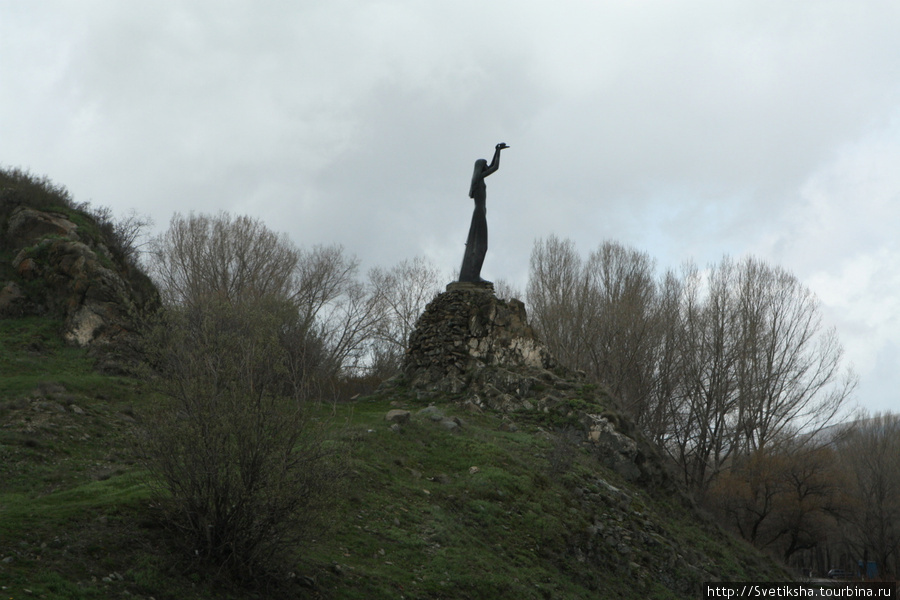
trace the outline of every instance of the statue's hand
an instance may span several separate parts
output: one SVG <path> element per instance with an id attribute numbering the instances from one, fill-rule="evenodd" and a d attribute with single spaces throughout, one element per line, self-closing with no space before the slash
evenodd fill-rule
<path id="1" fill-rule="evenodd" d="M 504 143 L 500 143 L 495 146 L 495 149 L 500 150 L 505 149 L 510 147 L 506 144 Z"/>

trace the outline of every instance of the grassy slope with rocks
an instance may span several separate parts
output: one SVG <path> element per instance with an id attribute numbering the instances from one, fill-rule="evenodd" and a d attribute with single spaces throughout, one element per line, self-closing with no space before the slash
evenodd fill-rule
<path id="1" fill-rule="evenodd" d="M 696 597 L 695 588 L 710 573 L 721 580 L 782 579 L 786 576 L 773 563 L 697 516 L 685 503 L 668 495 L 634 487 L 602 467 L 570 437 L 553 431 L 542 413 L 517 413 L 514 427 L 498 413 L 466 413 L 448 398 L 430 399 L 445 417 L 458 417 L 463 425 L 452 431 L 425 411 L 425 404 L 399 390 L 340 405 L 319 407 L 319 417 L 332 423 L 336 443 L 350 447 L 353 468 L 345 493 L 334 500 L 333 526 L 297 554 L 295 570 L 275 590 L 242 590 L 210 584 L 206 575 L 188 572 L 172 553 L 157 522 L 133 443 L 140 415 L 155 399 L 134 379 L 96 374 L 85 350 L 64 345 L 58 338 L 59 321 L 31 317 L 0 320 L 0 592 L 3 598 L 228 598 L 307 597 L 342 598 L 586 598 L 607 597 L 640 598 Z M 413 418 L 393 429 L 383 417 L 392 408 L 408 408 Z"/>

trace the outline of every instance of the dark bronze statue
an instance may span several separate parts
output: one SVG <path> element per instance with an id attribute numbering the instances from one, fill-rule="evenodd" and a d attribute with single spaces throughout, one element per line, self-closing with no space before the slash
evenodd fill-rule
<path id="1" fill-rule="evenodd" d="M 459 277 L 460 282 L 490 283 L 479 277 L 487 249 L 486 190 L 484 178 L 495 172 L 499 167 L 501 150 L 510 147 L 503 143 L 495 145 L 495 152 L 489 165 L 485 159 L 476 160 L 469 195 L 475 201 L 475 205 Z"/>

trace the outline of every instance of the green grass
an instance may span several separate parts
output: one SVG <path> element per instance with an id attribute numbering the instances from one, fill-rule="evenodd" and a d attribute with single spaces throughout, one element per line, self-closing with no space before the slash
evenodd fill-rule
<path id="1" fill-rule="evenodd" d="M 59 338 L 59 321 L 30 317 L 0 320 L 0 555 L 12 561 L 0 564 L 0 599 L 28 597 L 63 598 L 106 598 L 103 568 L 103 548 L 114 548 L 134 532 L 146 509 L 148 492 L 136 463 L 133 447 L 134 405 L 152 400 L 134 380 L 98 375 L 93 369 L 93 362 L 83 349 L 66 346 Z M 124 573 L 127 564 L 116 566 Z"/>
<path id="2" fill-rule="evenodd" d="M 771 563 L 668 497 L 635 487 L 603 468 L 585 448 L 564 445 L 550 432 L 554 418 L 536 413 L 512 415 L 520 430 L 502 432 L 499 414 L 467 414 L 451 403 L 438 406 L 445 414 L 459 416 L 464 426 L 453 432 L 415 412 L 425 406 L 402 393 L 377 396 L 348 404 L 318 406 L 316 417 L 331 424 L 335 444 L 350 449 L 351 469 L 345 492 L 332 502 L 331 528 L 297 550 L 294 573 L 316 589 L 292 584 L 272 590 L 247 590 L 209 582 L 216 578 L 187 569 L 159 525 L 133 444 L 137 422 L 155 400 L 137 380 L 97 375 L 86 352 L 58 341 L 59 323 L 36 318 L 0 321 L 0 598 L 173 598 L 184 599 L 310 597 L 333 598 L 693 598 L 684 588 L 700 579 L 700 566 L 724 581 L 784 577 Z M 384 420 L 385 412 L 398 406 L 412 411 L 414 416 L 395 433 Z M 681 582 L 665 579 L 672 570 L 684 573 Z"/>
<path id="3" fill-rule="evenodd" d="M 106 391 L 118 396 L 122 395 L 123 387 L 135 389 L 135 383 L 101 375 L 93 370 L 93 362 L 82 349 L 65 344 L 61 339 L 62 321 L 37 317 L 28 317 L 19 319 L 0 319 L 0 398 L 7 400 L 30 394 L 45 383 L 59 383 L 74 393 L 93 394 Z"/>
<path id="4" fill-rule="evenodd" d="M 458 432 L 448 432 L 426 418 L 415 418 L 396 434 L 382 421 L 392 398 L 357 402 L 345 417 L 350 426 L 342 433 L 354 449 L 354 474 L 350 494 L 339 501 L 340 526 L 315 544 L 305 563 L 321 584 L 341 598 L 413 597 L 570 598 L 622 597 L 645 598 L 690 597 L 685 592 L 678 596 L 654 573 L 657 565 L 676 558 L 677 550 L 668 540 L 687 537 L 723 554 L 716 564 L 739 563 L 756 554 L 739 543 L 722 548 L 724 533 L 704 533 L 688 510 L 632 488 L 624 505 L 609 492 L 609 485 L 626 490 L 630 487 L 612 473 L 601 471 L 590 453 L 575 447 L 573 460 L 560 472 L 551 460 L 554 442 L 535 428 L 513 433 L 499 431 L 501 420 L 497 415 L 460 415 L 466 425 Z M 595 523 L 606 521 L 637 536 L 656 527 L 657 549 L 650 534 L 645 547 L 631 555 L 607 548 L 586 533 Z M 728 569 L 722 576 L 776 572 L 772 564 L 758 564 L 755 572 Z M 442 408 L 450 415 L 458 409 L 449 405 Z M 420 407 L 412 403 L 404 407 L 414 411 Z"/>

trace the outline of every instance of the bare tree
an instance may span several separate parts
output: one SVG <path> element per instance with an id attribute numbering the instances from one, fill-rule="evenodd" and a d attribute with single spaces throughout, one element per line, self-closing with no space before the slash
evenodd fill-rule
<path id="1" fill-rule="evenodd" d="M 773 440 L 779 438 L 788 427 L 808 434 L 815 433 L 833 422 L 857 383 L 853 373 L 841 369 L 843 350 L 833 328 L 824 329 L 818 302 L 814 295 L 791 274 L 780 268 L 767 265 L 756 259 L 749 258 L 741 263 L 736 284 L 740 292 L 738 310 L 739 320 L 737 382 L 740 392 L 739 402 L 740 442 L 745 452 L 762 449 Z"/>
<path id="2" fill-rule="evenodd" d="M 680 359 L 680 393 L 674 393 L 673 425 L 663 443 L 683 469 L 686 482 L 695 489 L 703 490 L 735 455 L 759 451 L 788 432 L 810 436 L 836 421 L 857 383 L 852 371 L 841 369 L 842 351 L 833 329 L 824 329 L 816 298 L 789 273 L 751 258 L 735 264 L 727 257 L 703 274 L 693 266 L 686 271 L 682 308 L 682 327 Z"/>
<path id="3" fill-rule="evenodd" d="M 498 279 L 494 281 L 494 288 L 496 297 L 502 300 L 520 299 L 525 297 L 519 288 L 518 288 L 512 283 L 504 279 Z"/>
<path id="4" fill-rule="evenodd" d="M 290 299 L 297 305 L 301 315 L 301 323 L 323 341 L 327 360 L 333 377 L 343 370 L 356 371 L 365 359 L 383 318 L 379 291 L 366 286 L 358 280 L 359 261 L 354 257 L 348 257 L 339 245 L 316 246 L 309 251 L 301 251 Z"/>
<path id="5" fill-rule="evenodd" d="M 766 548 L 778 553 L 785 562 L 800 551 L 812 549 L 825 542 L 843 511 L 845 479 L 836 464 L 835 450 L 827 444 L 818 443 L 814 436 L 790 436 L 781 443 L 772 443 L 764 449 L 740 457 L 711 484 L 706 498 L 708 505 L 743 537 L 758 547 Z"/>
<path id="6" fill-rule="evenodd" d="M 636 418 L 636 422 L 649 438 L 659 446 L 663 446 L 671 426 L 679 417 L 680 404 L 683 398 L 683 357 L 682 350 L 685 333 L 681 308 L 681 301 L 684 293 L 685 285 L 674 271 L 667 271 L 658 288 L 656 303 L 656 311 L 657 341 L 652 359 L 653 371 L 651 388 L 644 408 Z"/>
<path id="7" fill-rule="evenodd" d="M 654 263 L 648 255 L 613 242 L 604 242 L 583 262 L 571 242 L 552 238 L 536 242 L 531 259 L 531 275 L 528 286 L 528 299 L 533 323 L 554 354 L 567 366 L 584 371 L 593 378 L 605 384 L 620 401 L 624 409 L 636 420 L 653 418 L 648 411 L 653 403 L 659 369 L 658 363 L 665 324 L 671 322 L 672 315 L 663 316 L 662 310 L 672 310 L 672 305 L 663 303 L 654 272 Z"/>
<path id="8" fill-rule="evenodd" d="M 671 272 L 657 280 L 653 261 L 644 253 L 607 241 L 583 262 L 571 241 L 552 237 L 534 244 L 528 293 L 532 319 L 540 334 L 563 364 L 583 371 L 609 388 L 640 427 L 677 462 L 687 485 L 701 493 L 737 455 L 760 451 L 787 432 L 811 435 L 836 421 L 857 383 L 852 371 L 842 368 L 842 350 L 833 329 L 824 328 L 816 297 L 788 272 L 752 258 L 736 263 L 727 257 L 703 271 L 688 263 L 679 277 Z"/>
<path id="9" fill-rule="evenodd" d="M 230 303 L 269 296 L 278 297 L 290 297 L 294 283 L 294 275 L 300 260 L 300 253 L 286 237 L 272 232 L 260 221 L 244 216 L 234 217 L 223 211 L 214 217 L 191 214 L 186 217 L 177 213 L 171 218 L 169 230 L 150 241 L 150 269 L 164 299 L 170 305 L 193 305 L 214 295 Z"/>
<path id="10" fill-rule="evenodd" d="M 188 307 L 204 303 L 213 297 L 232 304 L 258 301 L 265 298 L 283 299 L 291 303 L 297 311 L 298 320 L 287 326 L 295 356 L 292 368 L 295 373 L 309 373 L 314 358 L 318 362 L 316 368 L 324 378 L 334 377 L 343 371 L 357 369 L 367 352 L 381 318 L 380 300 L 358 280 L 359 260 L 346 255 L 340 246 L 316 246 L 309 250 L 298 248 L 283 235 L 274 233 L 258 220 L 221 212 L 215 216 L 174 214 L 168 231 L 153 239 L 151 245 L 151 272 L 169 306 Z"/>
<path id="11" fill-rule="evenodd" d="M 411 260 L 404 260 L 390 269 L 374 268 L 369 272 L 369 285 L 375 292 L 382 303 L 383 317 L 376 330 L 376 341 L 374 348 L 373 367 L 383 375 L 391 374 L 399 368 L 400 362 L 408 344 L 409 337 L 415 327 L 416 322 L 426 306 L 440 291 L 443 279 L 440 270 L 424 257 L 416 257 Z"/>
<path id="12" fill-rule="evenodd" d="M 694 489 L 703 490 L 720 471 L 736 448 L 734 420 L 739 411 L 738 398 L 738 387 L 735 376 L 738 343 L 735 335 L 737 316 L 737 291 L 733 285 L 736 268 L 727 256 L 719 265 L 710 269 L 705 278 L 694 266 L 690 274 L 689 295 L 685 303 L 686 330 L 683 336 L 683 397 L 686 410 L 685 423 L 676 425 L 672 432 L 678 448 L 677 460 L 684 470 L 685 482 Z"/>
<path id="13" fill-rule="evenodd" d="M 532 323 L 544 342 L 561 362 L 571 368 L 586 370 L 590 354 L 591 338 L 596 328 L 598 319 L 597 308 L 591 298 L 591 283 L 572 241 L 551 236 L 545 240 L 537 240 L 532 251 L 530 274 L 527 290 L 527 297 Z"/>
<path id="14" fill-rule="evenodd" d="M 860 558 L 877 560 L 882 576 L 896 576 L 900 570 L 900 414 L 886 413 L 857 421 L 855 428 L 843 439 L 838 442 L 838 452 L 842 469 L 849 474 L 854 504 L 846 523 L 845 535 L 858 552 Z"/>
<path id="15" fill-rule="evenodd" d="M 590 256 L 584 267 L 586 279 L 590 282 L 589 289 L 594 327 L 589 342 L 589 356 L 588 373 L 608 386 L 610 390 L 622 403 L 622 408 L 635 418 L 645 413 L 653 384 L 655 350 L 659 341 L 660 328 L 657 316 L 657 289 L 654 272 L 655 265 L 649 255 L 613 242 L 604 242 Z"/>
<path id="16" fill-rule="evenodd" d="M 322 320 L 322 336 L 326 341 L 331 361 L 346 372 L 357 374 L 365 370 L 365 361 L 383 318 L 383 313 L 379 297 L 374 294 L 362 283 L 354 280 L 346 287 L 339 299 L 330 305 L 328 313 Z"/>
<path id="17" fill-rule="evenodd" d="M 357 259 L 345 255 L 342 247 L 337 245 L 326 246 L 318 245 L 308 251 L 300 250 L 289 297 L 301 310 L 301 320 L 307 327 L 311 327 L 323 316 L 322 314 L 342 296 L 350 285 L 355 282 L 359 264 Z"/>
<path id="18" fill-rule="evenodd" d="M 75 204 L 76 208 L 85 212 L 93 218 L 102 234 L 109 249 L 129 263 L 135 264 L 141 251 L 149 242 L 145 241 L 148 228 L 153 225 L 153 220 L 149 216 L 139 214 L 136 210 L 132 209 L 123 216 L 119 217 L 114 216 L 111 208 L 105 206 L 95 207 L 88 202 Z"/>

